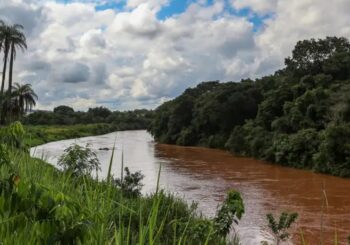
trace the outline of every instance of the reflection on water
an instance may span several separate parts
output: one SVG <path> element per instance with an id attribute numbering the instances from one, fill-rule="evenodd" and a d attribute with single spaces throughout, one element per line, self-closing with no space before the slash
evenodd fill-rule
<path id="1" fill-rule="evenodd" d="M 141 170 L 145 176 L 143 193 L 147 193 L 155 190 L 158 170 L 161 163 L 162 169 L 160 184 L 163 188 L 184 198 L 190 202 L 194 201 L 198 202 L 199 210 L 210 216 L 214 215 L 217 206 L 231 187 L 241 192 L 245 203 L 246 213 L 238 228 L 243 244 L 257 244 L 268 235 L 266 227 L 266 216 L 267 212 L 278 213 L 285 211 L 297 211 L 300 216 L 293 239 L 296 244 L 300 244 L 299 235 L 301 229 L 311 244 L 318 244 L 322 203 L 321 197 L 322 185 L 325 184 L 329 207 L 325 210 L 324 227 L 329 244 L 334 235 L 336 229 L 339 238 L 345 243 L 346 236 L 350 234 L 350 180 L 283 167 L 248 158 L 235 157 L 223 151 L 210 149 L 190 147 L 184 147 L 156 144 L 146 131 L 124 131 L 100 136 L 54 142 L 41 146 L 32 149 L 32 154 L 39 157 L 45 156 L 50 163 L 56 164 L 58 158 L 66 147 L 73 143 L 84 145 L 89 143 L 96 152 L 102 164 L 100 176 L 106 176 L 111 155 L 111 151 L 102 151 L 98 148 L 112 148 L 116 139 L 116 145 L 115 156 L 112 170 L 115 177 L 120 175 L 121 152 L 123 152 L 125 165 L 129 167 L 131 171 Z"/>

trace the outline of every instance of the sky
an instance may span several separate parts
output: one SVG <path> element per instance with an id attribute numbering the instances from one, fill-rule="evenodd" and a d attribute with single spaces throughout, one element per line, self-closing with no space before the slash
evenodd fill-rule
<path id="1" fill-rule="evenodd" d="M 18 52 L 14 70 L 14 81 L 21 83 L 31 83 L 39 97 L 37 109 L 51 109 L 62 104 L 71 106 L 78 110 L 86 110 L 90 107 L 104 106 L 114 110 L 127 110 L 139 108 L 154 109 L 162 103 L 179 95 L 188 87 L 192 87 L 203 81 L 217 80 L 238 82 L 245 78 L 257 78 L 271 74 L 284 66 L 284 59 L 290 55 L 297 41 L 312 38 L 323 38 L 327 36 L 342 36 L 350 38 L 350 0 L 155 0 L 0 0 L 0 18 L 9 23 L 18 23 L 24 26 L 29 50 L 23 53 Z"/>

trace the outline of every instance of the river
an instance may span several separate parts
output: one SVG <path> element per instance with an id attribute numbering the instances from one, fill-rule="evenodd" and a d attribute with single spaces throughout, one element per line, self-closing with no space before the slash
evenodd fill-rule
<path id="1" fill-rule="evenodd" d="M 124 165 L 129 167 L 131 171 L 141 171 L 145 175 L 143 193 L 155 191 L 159 166 L 162 166 L 160 182 L 161 187 L 185 199 L 189 202 L 198 202 L 198 209 L 204 214 L 210 216 L 215 215 L 216 207 L 225 197 L 227 191 L 232 188 L 240 191 L 243 197 L 246 213 L 236 229 L 240 236 L 243 244 L 259 244 L 263 240 L 269 240 L 271 237 L 268 232 L 266 217 L 266 213 L 278 214 L 283 211 L 294 211 L 299 213 L 298 221 L 293 230 L 293 243 L 300 244 L 301 229 L 309 244 L 319 244 L 323 196 L 322 191 L 324 185 L 328 203 L 324 208 L 323 223 L 325 244 L 330 244 L 336 233 L 341 244 L 346 244 L 346 237 L 350 235 L 350 179 L 346 179 L 299 170 L 266 163 L 258 160 L 233 156 L 225 151 L 194 147 L 185 147 L 157 144 L 149 133 L 142 130 L 136 131 L 126 131 L 97 136 L 54 142 L 39 146 L 31 149 L 32 155 L 43 158 L 55 166 L 58 158 L 62 154 L 64 149 L 73 143 L 83 145 L 90 144 L 91 148 L 95 150 L 102 165 L 99 176 L 106 176 L 112 151 L 98 150 L 102 148 L 112 148 L 116 139 L 115 157 L 113 162 L 112 173 L 116 176 L 120 176 L 122 151 L 124 156 Z"/>

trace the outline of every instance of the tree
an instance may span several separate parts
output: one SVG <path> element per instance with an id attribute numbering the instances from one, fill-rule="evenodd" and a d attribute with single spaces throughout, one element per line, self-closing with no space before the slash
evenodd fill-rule
<path id="1" fill-rule="evenodd" d="M 298 76 L 301 76 L 305 74 L 311 74 L 313 75 L 321 72 L 323 68 L 323 63 L 334 55 L 338 53 L 350 53 L 350 45 L 349 40 L 343 37 L 328 37 L 325 39 L 320 39 L 316 40 L 314 39 L 299 41 L 292 52 L 292 57 L 288 57 L 285 61 L 288 70 Z"/>
<path id="2" fill-rule="evenodd" d="M 90 175 L 94 169 L 97 171 L 100 169 L 100 163 L 97 157 L 95 152 L 87 145 L 83 147 L 76 144 L 73 144 L 64 150 L 64 154 L 59 158 L 58 163 L 59 166 L 63 167 L 64 171 L 66 171 L 70 173 L 74 176 Z"/>
<path id="3" fill-rule="evenodd" d="M 219 235 L 221 235 L 225 237 L 229 234 L 231 227 L 233 223 L 238 224 L 239 221 L 245 212 L 243 200 L 239 192 L 238 192 L 234 190 L 230 190 L 227 194 L 227 196 L 225 200 L 221 206 L 218 210 L 216 215 L 214 219 L 216 231 Z"/>
<path id="4" fill-rule="evenodd" d="M 54 113 L 65 115 L 68 115 L 74 113 L 74 109 L 68 106 L 64 105 L 60 105 L 60 106 L 54 108 Z"/>
<path id="5" fill-rule="evenodd" d="M 113 113 L 107 108 L 102 106 L 101 107 L 89 108 L 87 113 L 92 121 L 93 123 L 101 121 L 103 121 Z"/>
<path id="6" fill-rule="evenodd" d="M 4 54 L 4 59 L 2 77 L 1 91 L 0 94 L 1 98 L 3 97 L 4 91 L 6 74 L 8 57 L 9 52 L 10 48 L 10 39 L 11 33 L 9 28 L 1 19 L 0 21 L 0 50 L 1 52 L 3 49 Z"/>
<path id="7" fill-rule="evenodd" d="M 129 197 L 135 197 L 140 196 L 143 185 L 141 182 L 143 180 L 144 176 L 140 171 L 134 172 L 136 173 L 131 173 L 128 167 L 125 167 L 124 170 L 127 174 L 125 176 L 120 178 L 114 179 L 114 184 L 122 190 L 124 194 L 125 194 Z"/>
<path id="8" fill-rule="evenodd" d="M 4 122 L 4 114 L 7 112 L 3 109 L 11 111 L 12 109 L 11 97 L 12 93 L 13 68 L 15 57 L 16 59 L 16 49 L 19 48 L 23 50 L 27 48 L 26 40 L 25 36 L 22 31 L 23 30 L 23 26 L 16 24 L 11 26 L 7 25 L 2 21 L 0 19 L 0 51 L 3 50 L 4 54 L 4 58 L 2 78 L 1 88 L 0 95 L 0 101 L 1 109 L 0 120 Z M 7 70 L 7 62 L 10 57 L 9 79 L 7 96 L 4 94 L 6 74 Z M 4 100 L 10 100 L 5 103 L 7 106 L 3 106 Z"/>
<path id="9" fill-rule="evenodd" d="M 34 92 L 30 84 L 28 84 L 20 85 L 19 83 L 15 83 L 13 87 L 13 91 L 11 100 L 13 101 L 14 109 L 18 112 L 17 116 L 19 118 L 25 114 L 25 112 L 29 111 L 36 105 L 36 101 L 38 98 L 37 94 Z"/>
<path id="10" fill-rule="evenodd" d="M 4 98 L 4 91 L 6 74 L 8 57 L 9 51 L 9 38 L 10 34 L 9 29 L 1 19 L 0 22 L 0 53 L 3 49 L 4 55 L 3 61 L 4 60 L 3 66 L 2 79 L 0 95 L 0 122 L 1 122 L 3 115 L 3 106 L 2 106 Z"/>
<path id="11" fill-rule="evenodd" d="M 13 71 L 14 59 L 15 61 L 17 50 L 16 52 L 16 48 L 20 48 L 23 52 L 26 48 L 27 50 L 26 38 L 22 31 L 24 26 L 16 24 L 7 28 L 10 28 L 10 31 L 11 35 L 9 37 L 9 41 L 11 49 L 10 50 L 10 64 L 9 75 L 8 94 L 12 96 L 12 89 Z M 11 112 L 12 107 L 12 103 L 9 103 L 10 107 L 9 109 Z"/>

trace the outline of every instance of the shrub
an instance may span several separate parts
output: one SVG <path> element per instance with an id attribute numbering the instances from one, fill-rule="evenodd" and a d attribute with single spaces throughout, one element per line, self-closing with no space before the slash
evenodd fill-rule
<path id="1" fill-rule="evenodd" d="M 267 214 L 267 218 L 269 223 L 268 226 L 272 232 L 274 236 L 276 241 L 276 245 L 279 245 L 281 241 L 285 241 L 289 238 L 290 234 L 288 230 L 291 226 L 296 220 L 299 214 L 295 213 L 290 213 L 283 212 L 280 216 L 278 221 L 274 218 L 272 214 Z M 268 244 L 267 242 L 263 242 L 263 244 Z"/>
<path id="2" fill-rule="evenodd" d="M 237 224 L 238 224 L 238 222 L 241 218 L 244 213 L 244 205 L 240 193 L 234 190 L 230 190 L 232 191 L 229 191 L 225 200 L 219 209 L 214 220 L 216 228 L 216 232 L 220 235 L 226 237 L 229 232 L 233 222 Z"/>
<path id="3" fill-rule="evenodd" d="M 88 144 L 84 147 L 80 146 L 76 144 L 73 144 L 64 150 L 64 154 L 59 158 L 58 163 L 59 166 L 63 167 L 64 171 L 67 171 L 76 176 L 87 175 L 91 175 L 92 171 L 95 170 L 97 171 L 101 168 L 99 167 L 100 163 L 97 157 L 95 152 L 90 148 Z"/>
<path id="4" fill-rule="evenodd" d="M 0 129 L 0 142 L 1 142 L 7 145 L 7 146 L 23 150 L 28 150 L 28 149 L 24 143 L 25 133 L 23 126 L 20 122 L 15 122 L 5 127 L 1 128 Z"/>
<path id="5" fill-rule="evenodd" d="M 132 197 L 140 196 L 143 185 L 141 182 L 144 177 L 144 176 L 140 171 L 133 173 L 131 173 L 128 167 L 125 167 L 124 170 L 126 174 L 126 175 L 121 177 L 114 180 L 115 185 L 119 187 L 127 196 Z"/>

